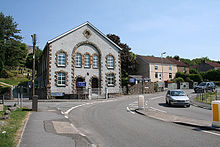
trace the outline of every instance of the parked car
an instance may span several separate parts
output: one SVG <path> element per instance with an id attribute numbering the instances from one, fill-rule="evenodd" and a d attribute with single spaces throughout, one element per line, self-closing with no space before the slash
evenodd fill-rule
<path id="1" fill-rule="evenodd" d="M 188 96 L 186 95 L 184 91 L 180 90 L 168 90 L 167 95 L 166 93 L 166 97 L 165 101 L 166 99 L 166 104 L 171 105 L 180 105 L 186 107 L 190 107 L 190 104 Z"/>
<path id="2" fill-rule="evenodd" d="M 200 93 L 198 92 L 202 93 L 210 91 L 209 90 L 213 92 L 214 90 L 215 92 L 216 85 L 212 82 L 201 82 L 199 85 L 194 88 L 195 93 Z"/>

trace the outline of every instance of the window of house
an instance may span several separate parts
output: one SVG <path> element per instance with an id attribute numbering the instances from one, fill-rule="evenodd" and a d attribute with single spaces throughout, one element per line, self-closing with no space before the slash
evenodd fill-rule
<path id="1" fill-rule="evenodd" d="M 169 78 L 172 79 L 172 73 L 169 73 Z"/>
<path id="2" fill-rule="evenodd" d="M 58 66 L 65 66 L 66 64 L 66 54 L 62 52 L 63 53 L 59 53 L 58 56 Z"/>
<path id="3" fill-rule="evenodd" d="M 88 67 L 86 68 L 90 67 L 90 55 L 86 54 L 85 57 L 85 63 L 84 67 Z"/>
<path id="4" fill-rule="evenodd" d="M 155 78 L 158 78 L 158 74 L 159 73 L 155 72 Z"/>
<path id="5" fill-rule="evenodd" d="M 107 77 L 107 82 L 108 86 L 114 86 L 114 74 L 112 73 L 110 74 L 108 74 Z"/>
<path id="6" fill-rule="evenodd" d="M 76 67 L 81 67 L 82 65 L 82 55 L 81 54 L 77 54 L 76 57 Z"/>
<path id="7" fill-rule="evenodd" d="M 57 85 L 60 86 L 65 86 L 66 84 L 66 74 L 61 72 L 59 73 L 57 73 Z"/>
<path id="8" fill-rule="evenodd" d="M 93 68 L 98 68 L 98 57 L 99 56 L 95 55 L 93 57 Z"/>
<path id="9" fill-rule="evenodd" d="M 169 69 L 170 70 L 172 70 L 172 66 L 170 64 Z"/>
<path id="10" fill-rule="evenodd" d="M 110 68 L 114 68 L 114 57 L 110 55 L 107 57 L 107 67 Z"/>
<path id="11" fill-rule="evenodd" d="M 158 65 L 155 65 L 155 70 L 158 70 Z"/>

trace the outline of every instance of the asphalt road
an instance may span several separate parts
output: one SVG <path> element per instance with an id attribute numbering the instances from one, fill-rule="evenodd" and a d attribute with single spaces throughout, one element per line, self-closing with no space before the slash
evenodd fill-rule
<path id="1" fill-rule="evenodd" d="M 87 136 L 94 144 L 102 146 L 111 147 L 141 147 L 154 146 L 158 147 L 162 146 L 166 146 L 170 147 L 175 146 L 188 146 L 199 146 L 197 147 L 206 146 L 219 146 L 220 133 L 211 134 L 201 130 L 197 128 L 164 122 L 141 115 L 132 113 L 126 109 L 130 104 L 135 104 L 136 99 L 138 98 L 130 96 L 131 97 L 121 98 L 115 101 L 101 103 L 97 103 L 85 105 L 79 107 L 75 107 L 69 114 L 69 120 L 73 123 L 75 127 L 79 129 L 81 133 Z M 152 94 L 146 96 L 151 102 L 150 106 L 171 113 L 185 116 L 189 116 L 195 118 L 209 120 L 211 112 L 208 110 L 206 110 L 192 106 L 190 108 L 166 107 L 164 104 L 164 98 L 161 97 L 165 94 L 163 93 L 158 93 Z"/>

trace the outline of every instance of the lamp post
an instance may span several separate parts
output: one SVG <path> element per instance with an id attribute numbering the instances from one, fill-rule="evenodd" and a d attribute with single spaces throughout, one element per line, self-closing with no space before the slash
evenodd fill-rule
<path id="1" fill-rule="evenodd" d="M 161 59 L 162 73 L 162 92 L 164 89 L 164 85 L 163 72 L 163 55 L 167 54 L 165 53 L 167 52 L 163 52 L 162 54 L 161 52 Z"/>

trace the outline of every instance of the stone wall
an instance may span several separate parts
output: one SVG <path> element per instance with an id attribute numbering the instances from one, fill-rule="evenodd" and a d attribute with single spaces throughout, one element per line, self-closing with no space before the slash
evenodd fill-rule
<path id="1" fill-rule="evenodd" d="M 128 94 L 140 94 L 154 93 L 155 92 L 154 89 L 154 83 L 152 82 L 145 82 L 144 85 L 141 83 L 136 84 L 132 86 L 129 86 L 128 88 L 129 90 L 128 89 Z M 143 93 L 142 92 L 143 90 Z"/>

